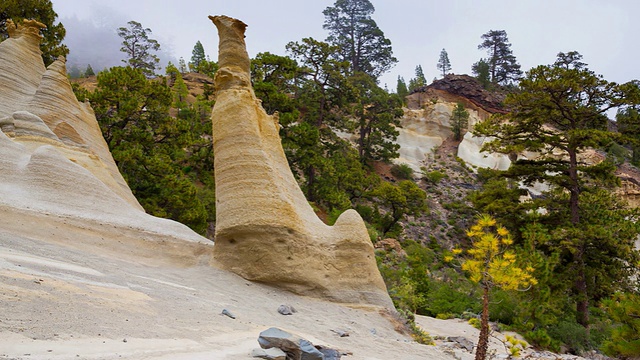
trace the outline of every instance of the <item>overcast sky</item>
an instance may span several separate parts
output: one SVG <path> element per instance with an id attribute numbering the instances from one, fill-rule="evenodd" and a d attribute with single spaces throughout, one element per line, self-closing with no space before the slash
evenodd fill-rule
<path id="1" fill-rule="evenodd" d="M 396 79 L 400 75 L 407 81 L 414 76 L 415 65 L 421 65 L 428 81 L 439 76 L 436 66 L 441 49 L 445 47 L 452 65 L 452 73 L 470 74 L 472 64 L 482 57 L 486 57 L 486 51 L 476 49 L 483 34 L 490 30 L 506 30 L 512 49 L 523 70 L 542 64 L 553 63 L 558 52 L 579 51 L 591 70 L 603 75 L 607 80 L 621 82 L 640 78 L 639 51 L 640 22 L 636 19 L 640 11 L 640 0 L 371 0 L 376 10 L 372 17 L 392 44 L 394 55 L 400 62 L 381 78 L 381 85 L 395 91 Z M 167 56 L 189 60 L 194 45 L 199 40 L 212 60 L 217 60 L 217 33 L 207 15 L 226 15 L 237 18 L 248 24 L 246 39 L 249 56 L 265 51 L 286 56 L 285 45 L 290 41 L 299 41 L 307 36 L 323 41 L 328 34 L 322 29 L 324 20 L 323 9 L 334 4 L 334 0 L 105 0 L 52 0 L 54 9 L 67 29 L 67 42 L 71 50 L 70 59 L 84 51 L 105 59 L 112 54 L 119 60 L 123 55 L 118 52 L 120 40 L 114 30 L 133 19 L 152 31 L 152 37 L 158 40 Z"/>

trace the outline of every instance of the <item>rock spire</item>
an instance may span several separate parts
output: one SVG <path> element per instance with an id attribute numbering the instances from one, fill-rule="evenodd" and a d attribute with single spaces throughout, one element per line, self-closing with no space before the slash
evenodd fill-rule
<path id="1" fill-rule="evenodd" d="M 356 211 L 348 210 L 339 217 L 334 226 L 327 226 L 318 218 L 302 193 L 288 165 L 279 136 L 277 115 L 271 116 L 264 111 L 250 84 L 249 61 L 244 40 L 245 23 L 226 16 L 210 16 L 219 33 L 219 69 L 215 77 L 216 101 L 212 114 L 216 189 L 216 227 L 214 257 L 221 266 L 248 279 L 280 286 L 297 293 L 329 299 L 337 302 L 367 304 L 392 307 L 385 285 L 377 268 L 372 245 L 363 221 Z"/>

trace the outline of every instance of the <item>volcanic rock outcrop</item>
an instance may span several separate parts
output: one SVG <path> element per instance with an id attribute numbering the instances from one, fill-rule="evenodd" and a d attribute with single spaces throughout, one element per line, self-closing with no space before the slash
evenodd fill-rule
<path id="1" fill-rule="evenodd" d="M 90 243 L 134 253 L 136 246 L 146 243 L 153 247 L 161 246 L 176 251 L 168 256 L 195 259 L 194 252 L 204 253 L 211 243 L 183 225 L 169 220 L 156 218 L 145 213 L 121 175 L 102 135 L 93 111 L 89 104 L 77 101 L 66 75 L 65 59 L 61 57 L 45 69 L 39 46 L 41 39 L 39 32 L 45 26 L 35 21 L 26 20 L 18 26 L 8 19 L 7 26 L 10 37 L 0 43 L 0 215 L 3 219 L 3 231 L 19 233 L 23 236 L 43 236 L 49 241 Z M 109 244 L 105 239 L 118 233 L 118 241 Z M 67 229 L 54 234 L 54 229 Z M 184 246 L 175 246 L 178 239 Z"/>
<path id="2" fill-rule="evenodd" d="M 363 221 L 355 210 L 348 210 L 339 217 L 334 226 L 327 226 L 318 218 L 302 193 L 288 165 L 278 133 L 278 118 L 267 114 L 254 94 L 250 81 L 250 64 L 244 41 L 245 24 L 239 20 L 224 16 L 210 16 L 219 33 L 219 69 L 215 78 L 216 102 L 212 112 L 216 191 L 216 227 L 214 257 L 221 266 L 247 279 L 272 284 L 300 294 L 309 295 L 346 303 L 356 303 L 392 307 L 385 285 L 377 268 L 372 245 Z"/>

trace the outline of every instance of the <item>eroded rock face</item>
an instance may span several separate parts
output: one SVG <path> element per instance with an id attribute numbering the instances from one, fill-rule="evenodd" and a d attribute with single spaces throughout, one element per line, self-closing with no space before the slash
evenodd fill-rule
<path id="1" fill-rule="evenodd" d="M 6 23 L 11 37 L 0 43 L 0 215 L 4 231 L 14 230 L 44 237 L 47 241 L 83 244 L 93 243 L 100 247 L 120 247 L 119 251 L 134 253 L 136 247 L 153 246 L 154 250 L 194 263 L 197 254 L 210 252 L 210 243 L 183 225 L 170 220 L 156 218 L 145 213 L 119 172 L 100 130 L 90 104 L 78 102 L 67 79 L 64 58 L 60 58 L 46 69 L 39 48 L 41 23 L 28 20 L 17 26 L 10 20 Z M 118 241 L 106 241 L 116 233 Z M 55 234 L 52 229 L 67 229 Z"/>
<path id="2" fill-rule="evenodd" d="M 223 16 L 210 17 L 219 32 L 219 69 L 216 75 L 216 103 L 212 112 L 216 189 L 216 227 L 214 257 L 221 266 L 250 280 L 273 284 L 301 294 L 325 298 L 340 302 L 369 304 L 392 307 L 386 288 L 377 268 L 372 245 L 362 219 L 353 209 L 343 213 L 332 227 L 325 225 L 316 215 L 301 191 L 289 167 L 279 138 L 277 117 L 266 114 L 250 85 L 249 60 L 244 41 L 245 24 L 238 20 Z"/>
<path id="3" fill-rule="evenodd" d="M 0 129 L 14 141 L 33 151 L 45 143 L 55 147 L 70 160 L 80 165 L 89 171 L 122 199 L 139 210 L 143 210 L 119 172 L 100 130 L 93 111 L 88 103 L 78 103 L 66 75 L 65 59 L 61 57 L 45 70 L 39 47 L 40 39 L 39 30 L 45 26 L 35 21 L 26 21 L 17 26 L 9 20 L 7 26 L 11 37 L 0 44 L 0 113 Z"/>

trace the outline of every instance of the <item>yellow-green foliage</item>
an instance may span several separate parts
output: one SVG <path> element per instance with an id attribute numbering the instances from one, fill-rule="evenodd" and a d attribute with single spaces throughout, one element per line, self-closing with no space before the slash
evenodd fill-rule
<path id="1" fill-rule="evenodd" d="M 491 287 L 496 286 L 506 290 L 514 290 L 526 288 L 537 283 L 532 274 L 534 269 L 530 267 L 522 268 L 517 265 L 515 252 L 507 248 L 514 242 L 507 229 L 496 224 L 496 220 L 488 215 L 482 215 L 466 234 L 473 240 L 473 247 L 466 252 L 471 256 L 462 263 L 462 269 L 468 272 L 472 281 L 481 283 L 482 285 Z"/>
<path id="2" fill-rule="evenodd" d="M 605 342 L 604 346 L 604 350 L 608 353 L 613 355 L 632 358 L 640 356 L 640 295 L 629 293 L 618 293 L 603 303 L 605 307 L 611 316 L 618 324 L 614 330 L 610 339 Z"/>
<path id="3" fill-rule="evenodd" d="M 468 322 L 470 325 L 477 329 L 480 329 L 481 323 L 480 319 L 476 318 L 477 317 L 473 317 L 469 319 Z"/>
<path id="4" fill-rule="evenodd" d="M 520 356 L 520 352 L 525 349 L 528 344 L 524 341 L 518 339 L 512 336 L 506 334 L 505 339 L 506 339 L 508 348 L 511 356 Z"/>

